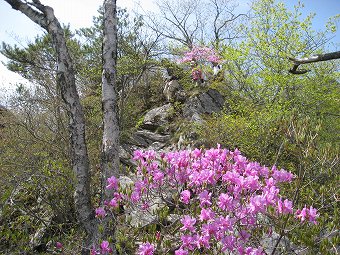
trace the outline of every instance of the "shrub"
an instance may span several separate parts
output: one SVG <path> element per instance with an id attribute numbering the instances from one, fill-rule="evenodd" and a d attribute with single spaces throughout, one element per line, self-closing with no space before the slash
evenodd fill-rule
<path id="1" fill-rule="evenodd" d="M 262 247 L 261 239 L 272 234 L 276 226 L 280 226 L 279 233 L 283 236 L 287 232 L 285 228 L 286 224 L 296 219 L 303 223 L 308 222 L 316 224 L 317 212 L 315 208 L 305 206 L 301 209 L 293 209 L 293 202 L 280 194 L 280 183 L 289 183 L 294 179 L 294 175 L 282 169 L 280 170 L 275 167 L 269 168 L 258 163 L 249 161 L 237 150 L 231 151 L 219 147 L 203 151 L 199 149 L 165 153 L 158 155 L 153 151 L 135 151 L 134 158 L 138 164 L 133 183 L 126 185 L 119 185 L 119 181 L 114 177 L 109 178 L 107 188 L 115 191 L 112 200 L 105 202 L 106 206 L 97 210 L 97 217 L 113 216 L 123 204 L 125 210 L 125 223 L 131 222 L 133 215 L 138 215 L 138 211 L 148 218 L 138 223 L 134 231 L 127 231 L 129 241 L 133 240 L 138 247 L 137 254 L 154 254 L 154 251 L 160 254 L 196 254 L 204 252 L 204 254 L 220 254 L 227 251 L 242 254 L 263 254 L 266 247 Z"/>

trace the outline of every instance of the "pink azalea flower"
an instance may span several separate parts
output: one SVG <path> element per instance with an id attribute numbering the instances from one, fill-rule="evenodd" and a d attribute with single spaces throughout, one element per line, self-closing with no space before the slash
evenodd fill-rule
<path id="1" fill-rule="evenodd" d="M 190 250 L 194 249 L 193 245 L 194 239 L 191 235 L 182 235 L 181 237 L 182 243 L 182 247 L 187 248 Z"/>
<path id="2" fill-rule="evenodd" d="M 209 206 L 212 204 L 210 200 L 211 198 L 212 193 L 210 193 L 206 190 L 202 191 L 199 195 L 200 203 L 201 208 L 202 207 L 206 205 Z"/>
<path id="3" fill-rule="evenodd" d="M 112 249 L 108 246 L 110 245 L 108 241 L 104 240 L 104 242 L 103 240 L 100 246 L 102 253 L 106 254 L 107 253 L 111 253 L 112 251 Z"/>
<path id="4" fill-rule="evenodd" d="M 210 247 L 210 242 L 209 244 L 210 236 L 208 235 L 199 235 L 196 242 L 197 242 L 197 248 L 199 249 L 205 247 L 203 248 L 209 249 Z"/>
<path id="5" fill-rule="evenodd" d="M 188 255 L 188 251 L 184 250 L 181 248 L 175 251 L 175 255 Z"/>
<path id="6" fill-rule="evenodd" d="M 269 170 L 268 167 L 264 166 L 263 166 L 259 168 L 259 172 L 261 176 L 268 178 L 269 174 Z"/>
<path id="7" fill-rule="evenodd" d="M 118 188 L 118 181 L 116 177 L 115 176 L 111 176 L 113 177 L 108 178 L 107 183 L 108 181 L 108 186 L 107 184 L 106 189 L 110 189 L 108 190 L 112 189 L 117 190 Z"/>
<path id="8" fill-rule="evenodd" d="M 291 201 L 287 199 L 286 198 L 282 204 L 282 200 L 280 199 L 277 204 L 277 209 L 278 213 L 282 214 L 286 214 L 293 213 L 292 205 L 292 201 Z"/>
<path id="9" fill-rule="evenodd" d="M 230 182 L 234 183 L 238 182 L 236 180 L 238 179 L 240 175 L 239 174 L 235 172 L 227 171 L 222 177 L 222 181 L 226 182 Z"/>
<path id="10" fill-rule="evenodd" d="M 189 176 L 189 181 L 190 179 L 189 186 L 200 186 L 201 182 L 200 175 L 198 171 L 193 171 Z"/>
<path id="11" fill-rule="evenodd" d="M 139 192 L 136 191 L 132 192 L 132 193 L 130 198 L 133 203 L 135 203 L 139 202 L 141 195 Z"/>
<path id="12" fill-rule="evenodd" d="M 227 208 L 231 208 L 232 206 L 233 197 L 232 197 L 227 194 L 224 193 L 220 194 L 218 201 L 218 205 L 222 210 L 226 210 Z"/>
<path id="13" fill-rule="evenodd" d="M 199 218 L 200 218 L 200 221 L 207 221 L 212 219 L 215 215 L 215 213 L 211 210 L 213 209 L 207 208 L 209 209 L 202 208 L 201 211 Z"/>
<path id="14" fill-rule="evenodd" d="M 266 204 L 273 205 L 275 205 L 278 199 L 278 197 L 279 189 L 274 186 L 272 187 L 270 187 L 270 189 L 265 188 L 264 191 L 263 197 L 266 199 Z"/>
<path id="15" fill-rule="evenodd" d="M 309 221 L 314 224 L 317 224 L 316 219 L 319 215 L 317 213 L 317 209 L 316 209 L 311 206 L 310 206 L 308 214 L 309 216 Z"/>
<path id="16" fill-rule="evenodd" d="M 194 157 L 195 158 L 199 158 L 200 157 L 202 153 L 201 149 L 198 149 L 196 147 L 192 153 Z"/>
<path id="17" fill-rule="evenodd" d="M 304 222 L 307 216 L 307 208 L 305 207 L 301 210 L 297 210 L 296 213 L 296 218 L 300 219 L 302 221 L 300 222 Z"/>
<path id="18" fill-rule="evenodd" d="M 180 198 L 181 202 L 183 202 L 185 204 L 189 204 L 190 200 L 190 198 L 191 194 L 189 190 L 185 190 L 181 192 Z"/>
<path id="19" fill-rule="evenodd" d="M 140 193 L 142 193 L 142 190 L 145 189 L 145 183 L 142 181 L 136 181 L 134 186 L 134 190 Z"/>
<path id="20" fill-rule="evenodd" d="M 249 208 L 252 213 L 264 212 L 265 208 L 267 204 L 266 198 L 261 195 L 257 195 L 250 198 Z"/>
<path id="21" fill-rule="evenodd" d="M 183 225 L 184 226 L 180 228 L 181 231 L 190 230 L 188 231 L 193 231 L 195 230 L 194 226 L 196 222 L 196 219 L 195 218 L 191 218 L 189 215 L 185 215 L 181 220 L 181 222 Z"/>
<path id="22" fill-rule="evenodd" d="M 152 160 L 156 158 L 156 152 L 153 150 L 149 150 L 145 152 L 144 155 L 145 159 L 148 160 Z"/>
<path id="23" fill-rule="evenodd" d="M 219 232 L 219 227 L 217 223 L 215 222 L 210 222 L 212 223 L 203 224 L 201 228 L 201 231 L 202 235 L 208 236 L 210 240 L 210 237 L 215 236 L 216 238 L 217 234 L 218 230 Z"/>
<path id="24" fill-rule="evenodd" d="M 271 187 L 275 186 L 276 182 L 271 176 L 270 178 L 265 180 L 266 184 L 267 189 L 268 188 L 272 188 Z"/>
<path id="25" fill-rule="evenodd" d="M 234 251 L 235 247 L 236 239 L 234 236 L 230 235 L 227 235 L 229 236 L 225 236 L 222 240 L 222 246 L 223 244 L 222 251 L 223 252 L 227 250 L 232 251 Z"/>
<path id="26" fill-rule="evenodd" d="M 139 246 L 137 253 L 139 255 L 153 255 L 155 250 L 154 246 L 148 242 L 144 243 L 140 245 Z"/>
<path id="27" fill-rule="evenodd" d="M 272 177 L 278 182 L 289 182 L 293 179 L 294 175 L 291 173 L 283 169 L 279 170 L 274 166 L 273 166 L 272 170 L 273 172 Z"/>
<path id="28" fill-rule="evenodd" d="M 97 209 L 96 207 L 95 213 L 97 218 L 104 218 L 106 214 L 105 210 L 103 209 L 105 208 L 99 207 Z"/>
<path id="29" fill-rule="evenodd" d="M 248 255 L 263 255 L 266 253 L 264 253 L 262 248 L 258 248 L 248 247 L 245 249 L 245 254 Z"/>
<path id="30" fill-rule="evenodd" d="M 153 176 L 153 178 L 154 182 L 155 182 L 160 185 L 164 184 L 163 183 L 164 175 L 164 173 L 161 173 L 163 172 L 156 170 L 158 171 L 154 171 Z"/>
<path id="31" fill-rule="evenodd" d="M 260 185 L 258 181 L 259 177 L 257 176 L 249 176 L 245 178 L 245 186 L 252 191 L 254 191 L 258 189 L 259 189 Z"/>
<path id="32" fill-rule="evenodd" d="M 109 207 L 110 206 L 114 208 L 117 208 L 118 206 L 117 199 L 116 198 L 112 198 L 109 203 Z"/>
<path id="33" fill-rule="evenodd" d="M 221 231 L 224 231 L 222 232 L 229 230 L 230 232 L 233 228 L 233 224 L 234 224 L 232 220 L 228 217 L 230 216 L 222 217 L 222 216 L 216 219 L 216 224 L 218 224 Z"/>
<path id="34" fill-rule="evenodd" d="M 287 199 L 284 200 L 283 209 L 283 213 L 289 214 L 287 213 L 293 213 L 292 205 L 293 207 L 292 201 L 291 201 Z"/>
<path id="35" fill-rule="evenodd" d="M 144 152 L 141 150 L 135 150 L 133 154 L 133 160 L 139 161 L 140 160 L 144 160 Z"/>

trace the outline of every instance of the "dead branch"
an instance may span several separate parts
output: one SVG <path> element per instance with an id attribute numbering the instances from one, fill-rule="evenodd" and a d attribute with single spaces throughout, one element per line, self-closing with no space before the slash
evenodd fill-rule
<path id="1" fill-rule="evenodd" d="M 334 52 L 322 54 L 315 55 L 310 57 L 302 58 L 297 58 L 289 57 L 289 61 L 290 60 L 294 62 L 294 64 L 293 68 L 289 70 L 290 73 L 295 74 L 303 74 L 311 70 L 302 69 L 298 70 L 299 65 L 323 61 L 327 61 L 340 58 L 340 51 L 335 51 L 337 52 Z"/>

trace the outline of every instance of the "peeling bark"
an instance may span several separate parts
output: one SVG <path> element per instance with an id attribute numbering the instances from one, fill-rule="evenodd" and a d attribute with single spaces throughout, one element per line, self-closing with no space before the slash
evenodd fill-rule
<path id="1" fill-rule="evenodd" d="M 104 21 L 103 56 L 102 88 L 103 127 L 102 150 L 102 168 L 103 188 L 102 201 L 110 199 L 112 194 L 107 190 L 105 188 L 107 178 L 114 176 L 118 177 L 119 173 L 119 131 L 118 110 L 116 84 L 116 71 L 117 49 L 117 25 L 116 4 L 116 0 L 104 0 Z"/>
<path id="2" fill-rule="evenodd" d="M 94 211 L 91 204 L 90 193 L 89 161 L 85 137 L 85 121 L 83 109 L 81 105 L 79 96 L 76 87 L 75 78 L 75 74 L 72 61 L 66 45 L 66 41 L 64 36 L 64 32 L 51 7 L 41 4 L 39 0 L 33 0 L 30 2 L 18 0 L 4 0 L 11 5 L 13 9 L 18 10 L 47 31 L 51 35 L 57 54 L 58 67 L 57 72 L 57 85 L 60 88 L 61 96 L 67 107 L 69 119 L 69 126 L 71 150 L 71 157 L 73 169 L 76 177 L 76 181 L 74 197 L 78 219 L 88 234 L 90 241 L 95 228 Z"/>
<path id="3" fill-rule="evenodd" d="M 102 152 L 101 157 L 102 183 L 101 191 L 102 189 L 101 203 L 104 204 L 104 201 L 108 201 L 112 199 L 113 195 L 113 191 L 106 189 L 106 180 L 112 176 L 119 177 L 119 131 L 118 110 L 116 84 L 116 73 L 117 51 L 117 23 L 116 0 L 104 0 L 104 13 L 103 46 L 102 59 L 103 57 L 102 86 L 102 98 L 103 120 Z M 113 218 L 111 224 L 109 218 L 104 218 L 102 221 L 104 231 L 101 233 L 97 233 L 97 239 L 106 240 L 110 237 L 113 238 L 113 246 L 116 240 L 114 240 L 115 232 L 115 223 Z M 117 254 L 115 248 L 113 247 L 113 254 Z"/>

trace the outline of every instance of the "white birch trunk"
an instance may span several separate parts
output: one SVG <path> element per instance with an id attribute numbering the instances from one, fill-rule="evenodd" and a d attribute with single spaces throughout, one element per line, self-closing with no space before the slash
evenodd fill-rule
<path id="1" fill-rule="evenodd" d="M 117 27 L 116 4 L 116 0 L 104 0 L 104 21 L 103 56 L 102 90 L 103 125 L 102 152 L 102 173 L 103 183 L 102 188 L 103 190 L 102 201 L 110 199 L 111 194 L 105 188 L 107 178 L 114 176 L 118 177 L 119 173 L 119 132 L 118 109 L 116 85 L 116 70 L 117 48 Z"/>

